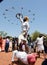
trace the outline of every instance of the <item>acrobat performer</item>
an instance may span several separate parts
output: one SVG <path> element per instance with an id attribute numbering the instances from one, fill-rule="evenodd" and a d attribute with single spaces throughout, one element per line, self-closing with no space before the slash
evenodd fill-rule
<path id="1" fill-rule="evenodd" d="M 22 32 L 28 33 L 26 32 L 28 32 L 30 27 L 29 26 L 29 20 L 28 16 L 25 16 L 23 19 L 23 15 L 21 13 L 17 13 L 19 14 L 16 14 L 16 16 L 19 20 L 20 18 L 21 24 Z"/>
<path id="2" fill-rule="evenodd" d="M 12 61 L 11 65 L 15 64 L 14 63 L 14 59 L 15 55 L 16 57 L 15 61 L 18 61 L 16 59 L 18 59 L 19 62 L 20 60 L 23 64 L 30 65 L 34 65 L 37 59 L 37 54 L 35 53 L 27 54 L 27 53 L 23 51 L 19 51 L 15 50 L 16 51 L 13 51 L 12 57 Z"/>

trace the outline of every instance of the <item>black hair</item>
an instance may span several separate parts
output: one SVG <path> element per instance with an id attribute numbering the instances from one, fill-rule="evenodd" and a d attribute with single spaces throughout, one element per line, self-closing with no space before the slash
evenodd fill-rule
<path id="1" fill-rule="evenodd" d="M 23 21 L 25 22 L 26 20 L 24 17 Z"/>
<path id="2" fill-rule="evenodd" d="M 45 59 L 42 63 L 42 65 L 47 65 L 47 59 Z"/>
<path id="3" fill-rule="evenodd" d="M 41 34 L 39 34 L 40 39 L 43 35 Z"/>

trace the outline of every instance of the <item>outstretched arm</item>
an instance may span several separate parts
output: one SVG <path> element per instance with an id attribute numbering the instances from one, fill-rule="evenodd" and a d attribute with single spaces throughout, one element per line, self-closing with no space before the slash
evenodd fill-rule
<path id="1" fill-rule="evenodd" d="M 22 24 L 23 22 L 23 18 L 20 17 L 20 20 Z"/>
<path id="2" fill-rule="evenodd" d="M 12 60 L 10 61 L 14 61 L 14 57 L 16 57 L 16 62 L 18 58 L 17 59 L 16 52 L 17 54 L 16 50 L 17 51 L 16 49 L 14 52 L 13 50 L 12 56 Z"/>

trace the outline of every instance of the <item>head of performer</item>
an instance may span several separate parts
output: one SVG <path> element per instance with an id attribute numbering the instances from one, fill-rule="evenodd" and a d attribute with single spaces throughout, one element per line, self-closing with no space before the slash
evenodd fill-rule
<path id="1" fill-rule="evenodd" d="M 23 20 L 25 22 L 29 22 L 29 20 L 28 16 L 25 16 Z"/>
<path id="2" fill-rule="evenodd" d="M 29 65 L 35 65 L 36 59 L 37 61 L 38 55 L 35 53 L 30 53 L 32 54 L 28 54 L 27 58 Z"/>
<path id="3" fill-rule="evenodd" d="M 39 34 L 40 39 L 43 35 L 44 34 Z"/>

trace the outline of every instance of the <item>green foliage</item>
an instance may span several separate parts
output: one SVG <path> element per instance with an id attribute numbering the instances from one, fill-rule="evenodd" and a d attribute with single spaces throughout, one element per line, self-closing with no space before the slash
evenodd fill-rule
<path id="1" fill-rule="evenodd" d="M 31 36 L 32 40 L 34 40 L 34 42 L 39 35 L 40 34 L 42 34 L 44 36 L 45 40 L 44 45 L 46 42 L 46 47 L 47 45 L 47 35 L 43 33 L 41 33 L 37 31 L 35 31 Z"/>
<path id="2" fill-rule="evenodd" d="M 40 32 L 36 31 L 32 34 L 31 38 L 32 36 L 32 40 L 37 40 L 35 39 L 39 36 Z"/>
<path id="3" fill-rule="evenodd" d="M 6 32 L 2 31 L 0 31 L 0 36 L 4 37 L 8 34 Z"/>

